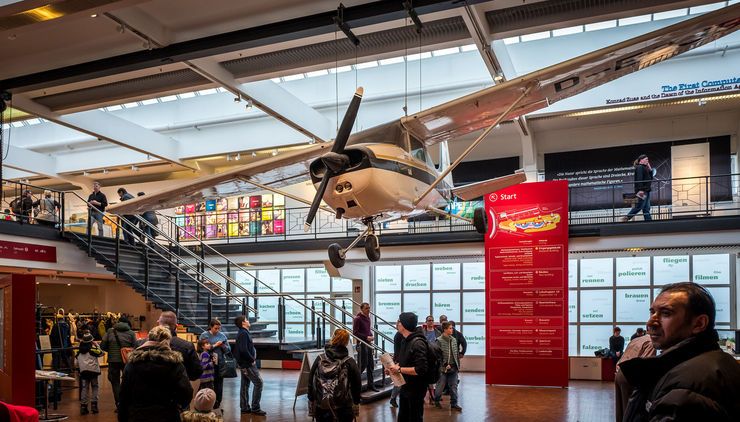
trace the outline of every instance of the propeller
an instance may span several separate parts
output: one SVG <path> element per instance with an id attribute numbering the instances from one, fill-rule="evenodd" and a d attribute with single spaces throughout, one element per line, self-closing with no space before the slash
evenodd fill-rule
<path id="1" fill-rule="evenodd" d="M 349 163 L 349 158 L 343 153 L 352 128 L 354 124 L 363 94 L 363 87 L 358 87 L 345 114 L 331 150 L 331 151 L 320 158 L 324 164 L 326 169 L 307 216 L 304 228 L 305 233 L 309 231 L 325 192 L 329 181 L 333 176 L 344 170 Z"/>

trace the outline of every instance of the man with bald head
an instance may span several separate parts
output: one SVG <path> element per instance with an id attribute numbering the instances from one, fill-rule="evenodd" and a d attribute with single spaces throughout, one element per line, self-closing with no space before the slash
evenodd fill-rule
<path id="1" fill-rule="evenodd" d="M 644 421 L 740 421 L 740 365 L 728 354 L 719 349 L 718 336 L 714 326 L 716 314 L 714 300 L 705 288 L 695 283 L 685 282 L 666 285 L 651 306 L 647 329 L 654 348 L 662 351 L 658 356 L 632 359 L 620 364 L 621 371 L 629 384 L 635 388 L 630 398 L 623 422 Z"/>
<path id="2" fill-rule="evenodd" d="M 177 317 L 174 312 L 168 311 L 164 311 L 160 316 L 158 320 L 158 325 L 168 327 L 172 335 L 170 342 L 170 348 L 174 351 L 178 352 L 182 355 L 185 368 L 190 381 L 194 381 L 199 379 L 203 372 L 199 358 L 192 343 L 178 337 L 176 333 L 177 321 Z"/>

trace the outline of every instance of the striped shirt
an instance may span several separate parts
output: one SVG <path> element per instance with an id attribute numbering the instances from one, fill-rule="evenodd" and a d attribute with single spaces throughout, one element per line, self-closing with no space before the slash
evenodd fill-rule
<path id="1" fill-rule="evenodd" d="M 203 352 L 200 357 L 201 365 L 203 369 L 203 372 L 200 378 L 201 382 L 210 382 L 214 380 L 214 367 L 211 355 L 207 352 Z"/>

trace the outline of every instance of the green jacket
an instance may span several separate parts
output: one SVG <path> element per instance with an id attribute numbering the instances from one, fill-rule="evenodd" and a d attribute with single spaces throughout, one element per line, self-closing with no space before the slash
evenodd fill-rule
<path id="1" fill-rule="evenodd" d="M 115 324 L 112 328 L 107 331 L 103 337 L 100 347 L 108 353 L 108 363 L 123 363 L 123 361 L 119 347 L 136 347 L 136 335 L 127 324 L 123 322 L 120 322 Z M 117 335 L 120 342 L 120 346 L 116 339 L 114 332 L 114 330 Z"/>
<path id="2" fill-rule="evenodd" d="M 440 346 L 442 353 L 442 360 L 440 370 L 443 374 L 446 370 L 445 363 L 450 363 L 454 362 L 459 371 L 460 365 L 458 347 L 456 339 L 452 336 L 447 337 L 444 335 L 440 335 L 436 340 Z"/>

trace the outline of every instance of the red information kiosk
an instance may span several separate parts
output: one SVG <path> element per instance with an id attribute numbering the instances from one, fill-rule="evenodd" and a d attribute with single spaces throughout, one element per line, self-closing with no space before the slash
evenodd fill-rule
<path id="1" fill-rule="evenodd" d="M 488 195 L 484 200 L 490 228 L 485 238 L 487 314 L 486 357 L 486 384 L 492 384 L 566 387 L 568 383 L 567 277 L 568 273 L 568 186 L 566 181 L 520 184 Z"/>

